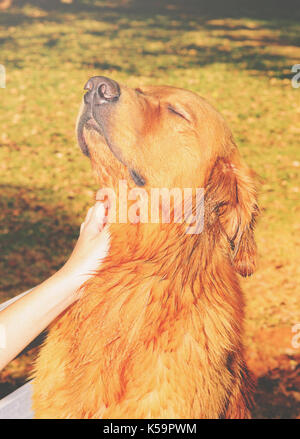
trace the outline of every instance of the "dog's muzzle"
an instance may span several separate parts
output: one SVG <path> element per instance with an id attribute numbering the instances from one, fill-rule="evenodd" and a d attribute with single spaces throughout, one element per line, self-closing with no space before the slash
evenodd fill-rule
<path id="1" fill-rule="evenodd" d="M 115 81 L 103 76 L 96 76 L 89 79 L 84 88 L 87 92 L 84 96 L 84 104 L 82 108 L 82 111 L 77 124 L 77 134 L 80 148 L 85 155 L 90 156 L 88 146 L 84 138 L 83 133 L 84 127 L 88 130 L 91 129 L 97 132 L 102 136 L 104 135 L 103 131 L 102 122 L 103 117 L 105 118 L 110 107 L 119 100 L 121 93 L 119 84 Z"/>

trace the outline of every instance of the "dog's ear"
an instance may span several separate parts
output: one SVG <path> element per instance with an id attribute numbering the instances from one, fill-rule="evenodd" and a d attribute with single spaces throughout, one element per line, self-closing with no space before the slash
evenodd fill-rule
<path id="1" fill-rule="evenodd" d="M 241 160 L 236 146 L 228 158 L 218 159 L 213 169 L 209 179 L 209 195 L 210 200 L 213 204 L 213 209 L 217 213 L 221 229 L 228 239 L 232 263 L 236 270 L 243 276 L 249 276 L 254 272 L 256 265 L 256 245 L 254 237 L 254 230 L 255 222 L 258 212 L 256 188 L 254 178 L 254 172 L 249 169 Z"/>

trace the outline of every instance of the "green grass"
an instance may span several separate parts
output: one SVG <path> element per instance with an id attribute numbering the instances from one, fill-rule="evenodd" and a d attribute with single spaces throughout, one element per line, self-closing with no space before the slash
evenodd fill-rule
<path id="1" fill-rule="evenodd" d="M 300 321 L 299 230 L 300 153 L 299 148 L 299 107 L 300 89 L 291 88 L 291 66 L 300 62 L 299 28 L 296 11 L 283 4 L 281 9 L 266 1 L 264 7 L 255 2 L 243 8 L 233 1 L 223 2 L 213 1 L 204 7 L 195 1 L 176 2 L 116 1 L 78 1 L 70 5 L 49 6 L 50 2 L 18 1 L 19 6 L 0 13 L 0 64 L 5 65 L 7 73 L 6 89 L 0 89 L 0 108 L 1 228 L 1 259 L 0 298 L 4 300 L 37 284 L 56 270 L 70 253 L 75 241 L 80 223 L 92 201 L 96 186 L 90 171 L 90 166 L 77 147 L 74 132 L 75 120 L 83 93 L 83 85 L 90 76 L 101 74 L 131 85 L 150 84 L 170 84 L 190 89 L 209 99 L 228 120 L 244 158 L 262 178 L 260 201 L 262 215 L 257 228 L 257 237 L 260 259 L 258 272 L 244 283 L 247 305 L 247 334 L 250 347 L 253 334 L 261 328 L 288 326 Z M 13 374 L 13 365 L 6 374 Z"/>

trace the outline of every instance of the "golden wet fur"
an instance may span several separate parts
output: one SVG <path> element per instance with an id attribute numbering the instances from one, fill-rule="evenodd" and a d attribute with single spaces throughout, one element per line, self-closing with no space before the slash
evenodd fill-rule
<path id="1" fill-rule="evenodd" d="M 121 99 L 106 113 L 104 123 L 105 138 L 91 130 L 84 130 L 84 136 L 89 149 L 93 169 L 100 187 L 113 187 L 118 193 L 118 180 L 126 180 L 129 188 L 136 187 L 128 169 L 136 169 L 146 179 L 145 190 L 155 187 L 203 187 L 205 191 L 204 230 L 199 234 L 186 234 L 186 224 L 118 224 L 110 224 L 111 246 L 109 254 L 95 276 L 84 285 L 82 297 L 52 324 L 46 341 L 40 352 L 35 368 L 33 407 L 37 418 L 244 418 L 250 417 L 251 385 L 243 355 L 243 295 L 239 284 L 238 273 L 244 276 L 251 275 L 255 268 L 256 251 L 253 230 L 257 213 L 256 192 L 252 173 L 242 161 L 229 129 L 222 117 L 208 102 L 190 91 L 162 86 L 133 89 L 121 85 Z M 117 154 L 112 153 L 106 142 L 116 146 Z"/>

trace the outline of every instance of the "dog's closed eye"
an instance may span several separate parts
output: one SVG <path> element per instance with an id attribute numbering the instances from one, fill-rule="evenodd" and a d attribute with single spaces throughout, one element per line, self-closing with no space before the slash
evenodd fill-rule
<path id="1" fill-rule="evenodd" d="M 167 107 L 168 111 L 190 122 L 189 118 L 185 111 L 181 110 L 182 109 L 175 108 L 171 105 L 169 104 Z"/>
<path id="2" fill-rule="evenodd" d="M 136 88 L 135 90 L 137 94 L 145 95 L 145 94 L 140 88 Z"/>

